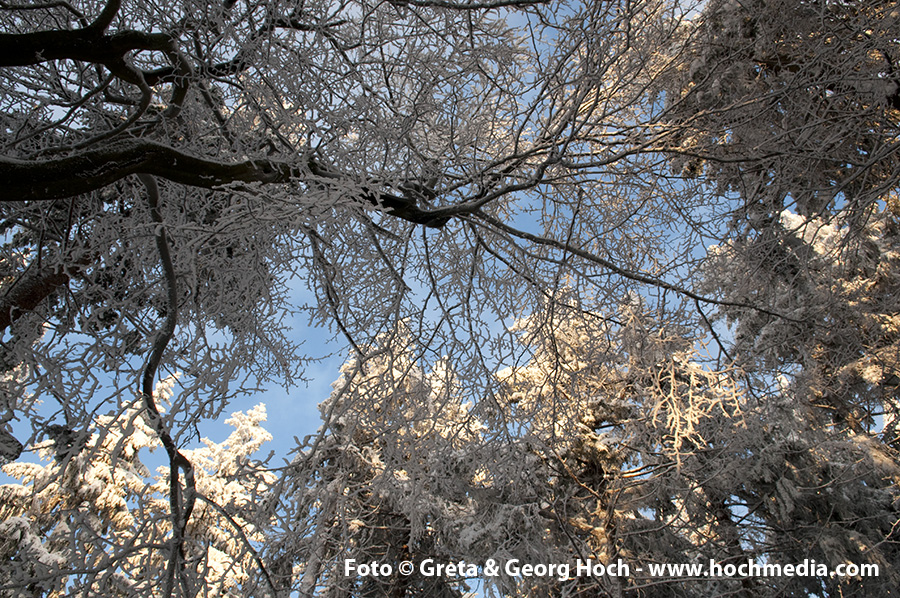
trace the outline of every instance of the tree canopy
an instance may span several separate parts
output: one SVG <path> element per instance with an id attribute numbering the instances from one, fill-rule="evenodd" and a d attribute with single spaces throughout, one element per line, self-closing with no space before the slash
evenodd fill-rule
<path id="1" fill-rule="evenodd" d="M 543 577 L 505 575 L 481 580 L 481 592 L 501 596 L 889 596 L 900 585 L 898 391 L 900 387 L 900 73 L 900 6 L 894 1 L 442 0 L 74 1 L 0 2 L 0 458 L 19 483 L 2 486 L 0 589 L 16 596 L 462 596 L 477 584 L 466 576 L 345 576 L 345 560 L 560 563 L 583 559 L 641 564 L 670 562 L 876 564 L 879 576 Z M 263 409 L 241 400 L 266 383 L 296 384 L 312 359 L 286 322 L 297 315 L 332 332 L 349 353 L 331 396 L 321 398 L 322 426 L 281 464 L 254 456 L 266 440 Z M 195 449 L 202 424 L 234 410 L 232 438 Z M 155 475 L 141 464 L 140 453 L 156 446 L 164 451 L 166 466 Z"/>

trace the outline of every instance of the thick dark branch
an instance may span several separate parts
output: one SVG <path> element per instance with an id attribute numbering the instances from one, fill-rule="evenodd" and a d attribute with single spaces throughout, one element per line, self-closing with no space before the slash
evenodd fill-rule
<path id="1" fill-rule="evenodd" d="M 0 158 L 0 179 L 3 183 L 0 193 L 0 201 L 43 200 L 66 198 L 97 190 L 133 174 L 148 174 L 181 184 L 209 189 L 234 183 L 284 183 L 303 176 L 303 171 L 295 165 L 265 160 L 251 160 L 229 163 L 191 155 L 166 145 L 150 141 L 129 139 L 109 144 L 104 147 L 84 151 L 68 157 L 28 162 L 9 158 Z"/>
<path id="2" fill-rule="evenodd" d="M 173 64 L 143 73 L 145 82 L 152 87 L 164 83 L 185 83 L 181 80 L 190 68 L 179 53 L 176 40 L 166 33 L 149 33 L 131 30 L 126 30 L 104 36 L 104 31 L 110 24 L 120 6 L 119 0 L 111 0 L 93 23 L 80 29 L 41 31 L 17 34 L 0 33 L 0 67 L 30 66 L 48 61 L 65 59 L 82 61 L 105 66 L 112 72 L 124 80 L 137 85 L 142 82 L 135 76 L 140 71 L 124 69 L 126 53 L 137 50 L 165 52 Z M 288 29 L 313 32 L 342 25 L 344 21 L 321 24 L 307 24 L 297 19 L 277 18 L 272 20 L 252 35 L 246 47 L 242 49 L 231 59 L 217 64 L 200 67 L 200 75 L 204 77 L 224 77 L 242 72 L 249 66 L 256 40 L 275 29 Z"/>
<path id="3" fill-rule="evenodd" d="M 126 67 L 125 57 L 127 53 L 136 50 L 157 51 L 172 54 L 175 41 L 168 35 L 163 33 L 148 33 L 128 30 L 109 35 L 99 34 L 97 30 L 90 27 L 85 29 L 71 30 L 42 31 L 19 34 L 0 33 L 0 67 L 30 66 L 53 60 L 65 59 L 82 61 L 105 66 L 112 72 L 124 80 L 137 85 L 142 83 L 137 70 Z"/>
<path id="4" fill-rule="evenodd" d="M 209 189 L 236 183 L 290 184 L 314 181 L 318 184 L 333 182 L 336 187 L 346 184 L 350 177 L 326 168 L 311 160 L 305 165 L 263 160 L 225 163 L 190 155 L 170 147 L 150 141 L 124 140 L 66 158 L 28 162 L 0 157 L 0 201 L 39 201 L 69 198 L 100 189 L 133 174 L 153 175 L 177 183 Z M 32 311 L 69 281 L 72 267 L 85 266 L 92 258 L 88 256 L 66 268 L 62 266 L 23 275 L 0 291 L 0 334 L 22 315 Z M 447 209 L 423 210 L 412 199 L 379 192 L 374 189 L 361 189 L 360 201 L 382 209 L 390 215 L 412 223 L 432 227 L 441 227 L 457 212 L 450 214 Z"/>
<path id="5" fill-rule="evenodd" d="M 58 265 L 52 268 L 43 268 L 27 269 L 13 281 L 0 290 L 0 335 L 20 317 L 34 310 L 49 297 L 66 286 L 71 278 L 79 275 L 80 270 L 94 261 L 97 256 L 91 252 L 85 252 L 81 257 L 70 262 L 65 265 Z"/>
<path id="6" fill-rule="evenodd" d="M 121 6 L 121 0 L 110 0 L 108 2 L 95 21 L 91 23 L 90 28 L 99 31 L 104 31 L 108 28 Z"/>
<path id="7" fill-rule="evenodd" d="M 69 31 L 44 31 L 21 34 L 0 33 L 0 66 L 7 67 L 35 65 L 45 61 L 66 58 L 91 61 L 97 56 L 95 51 L 91 47 L 91 41 L 96 41 L 98 36 L 89 31 L 83 30 Z M 108 56 L 103 59 L 108 60 Z"/>
<path id="8" fill-rule="evenodd" d="M 26 274 L 13 284 L 0 300 L 0 334 L 17 319 L 24 314 L 33 310 L 44 300 L 59 288 L 67 283 L 69 279 L 69 275 L 61 265 L 49 271 L 41 271 L 31 274 Z"/>
<path id="9" fill-rule="evenodd" d="M 157 370 L 167 346 L 174 334 L 177 322 L 177 292 L 174 267 L 171 259 L 166 232 L 159 210 L 158 203 L 159 192 L 155 179 L 150 176 L 140 176 L 148 192 L 151 216 L 157 227 L 155 232 L 156 242 L 164 275 L 167 303 L 165 320 L 154 341 L 152 350 L 145 366 L 141 387 L 144 399 L 158 433 L 167 451 L 171 453 L 176 451 L 174 443 L 165 428 L 159 429 L 162 421 L 155 404 L 153 396 L 153 386 Z"/>
<path id="10" fill-rule="evenodd" d="M 240 183 L 287 184 L 314 180 L 318 183 L 332 181 L 341 185 L 352 178 L 324 167 L 311 160 L 288 162 L 272 160 L 249 160 L 228 163 L 189 154 L 166 145 L 146 140 L 129 139 L 115 142 L 71 156 L 46 160 L 28 161 L 0 157 L 0 201 L 38 201 L 67 198 L 98 190 L 133 174 L 147 174 L 180 184 L 209 189 Z M 448 215 L 420 209 L 414 200 L 381 192 L 373 188 L 362 192 L 360 200 L 383 209 L 389 214 L 416 224 L 439 227 L 446 223 Z"/>
<path id="11" fill-rule="evenodd" d="M 157 225 L 155 236 L 166 287 L 166 317 L 154 341 L 152 350 L 145 367 L 141 383 L 142 394 L 149 421 L 157 433 L 169 457 L 170 469 L 170 504 L 173 532 L 171 552 L 163 596 L 172 596 L 175 577 L 184 567 L 184 542 L 186 526 L 192 512 L 196 496 L 193 467 L 190 461 L 177 448 L 157 408 L 153 394 L 153 383 L 167 345 L 174 335 L 178 314 L 176 276 L 169 249 L 165 226 L 159 210 L 159 189 L 153 176 L 141 175 L 141 180 L 147 190 L 152 220 Z M 179 480 L 179 470 L 185 474 L 185 487 L 183 491 Z"/>

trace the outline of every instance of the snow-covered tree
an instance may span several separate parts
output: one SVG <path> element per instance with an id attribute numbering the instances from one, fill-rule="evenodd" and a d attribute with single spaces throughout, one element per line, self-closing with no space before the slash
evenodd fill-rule
<path id="1" fill-rule="evenodd" d="M 165 596 L 166 551 L 159 549 L 172 543 L 172 523 L 169 511 L 169 469 L 163 466 L 153 475 L 140 456 L 163 445 L 136 405 L 118 413 L 97 417 L 86 438 L 59 427 L 53 440 L 37 448 L 43 463 L 15 462 L 3 466 L 4 473 L 22 482 L 0 486 L 3 522 L 0 526 L 0 544 L 3 554 L 0 578 L 6 596 L 100 595 L 105 596 Z M 190 540 L 183 547 L 186 570 L 177 580 L 188 594 L 221 597 L 246 595 L 266 590 L 256 553 L 266 522 L 255 507 L 276 479 L 251 457 L 271 437 L 260 425 L 266 418 L 265 408 L 257 406 L 245 413 L 237 412 L 225 421 L 235 429 L 222 444 L 203 439 L 203 447 L 183 452 L 194 463 L 196 502 L 187 530 Z M 171 379 L 156 388 L 161 397 L 171 396 Z"/>
<path id="2" fill-rule="evenodd" d="M 305 595 L 459 595 L 464 579 L 408 577 L 367 578 L 345 572 L 346 558 L 358 564 L 432 560 L 444 563 L 520 560 L 525 563 L 626 562 L 634 571 L 628 578 L 490 578 L 478 569 L 482 589 L 492 596 L 618 595 L 712 597 L 725 594 L 743 596 L 888 594 L 898 581 L 892 566 L 898 558 L 892 536 L 898 518 L 897 453 L 874 438 L 832 425 L 828 411 L 804 401 L 785 379 L 773 390 L 760 389 L 752 374 L 731 364 L 718 369 L 689 330 L 661 327 L 640 297 L 632 296 L 615 313 L 603 316 L 585 309 L 589 302 L 565 291 L 514 327 L 521 343 L 528 348 L 525 363 L 499 370 L 497 393 L 468 406 L 460 403 L 461 384 L 440 364 L 426 374 L 420 351 L 405 333 L 386 336 L 375 359 L 347 363 L 331 397 L 322 404 L 324 428 L 306 442 L 284 474 L 276 494 L 282 515 L 266 554 L 282 585 Z M 818 569 L 810 576 L 746 575 L 692 579 L 651 576 L 647 565 L 689 563 L 729 565 L 793 565 L 811 561 L 829 569 L 843 563 L 879 565 L 878 577 L 828 577 Z"/>
<path id="3" fill-rule="evenodd" d="M 545 463 L 545 513 L 568 531 L 568 559 L 589 558 L 608 563 L 620 558 L 645 572 L 626 579 L 570 579 L 570 591 L 600 591 L 608 595 L 677 596 L 799 596 L 889 594 L 898 582 L 894 565 L 899 560 L 894 536 L 898 517 L 898 453 L 877 435 L 833 425 L 828 407 L 804 399 L 799 380 L 768 392 L 759 389 L 751 374 L 734 366 L 716 369 L 700 351 L 702 338 L 685 337 L 684 331 L 662 328 L 635 297 L 612 316 L 587 318 L 571 300 L 531 316 L 518 326 L 523 340 L 533 348 L 529 363 L 500 372 L 509 421 L 516 421 L 522 439 Z M 794 565 L 806 559 L 831 568 L 842 563 L 877 564 L 881 575 L 867 578 L 737 575 L 730 578 L 690 580 L 647 576 L 649 563 L 694 563 Z M 520 587 L 521 595 L 541 595 L 541 590 L 530 592 Z"/>
<path id="4" fill-rule="evenodd" d="M 665 241 L 655 232 L 619 236 L 672 222 L 673 210 L 646 200 L 659 184 L 629 176 L 654 164 L 639 123 L 646 89 L 658 68 L 654 46 L 676 33 L 678 13 L 690 10 L 658 0 L 571 3 L 524 0 L 476 3 L 362 0 L 310 3 L 300 0 L 164 4 L 135 0 L 0 5 L 0 235 L 0 372 L 0 449 L 5 460 L 51 437 L 55 425 L 87 438 L 97 413 L 126 411 L 139 383 L 144 413 L 170 459 L 173 541 L 166 574 L 173 589 L 192 513 L 196 476 L 184 448 L 205 419 L 219 417 L 233 399 L 271 379 L 296 381 L 305 361 L 285 322 L 289 314 L 306 314 L 360 351 L 404 317 L 423 346 L 447 356 L 457 377 L 482 390 L 493 382 L 490 349 L 506 331 L 493 320 L 510 321 L 557 285 L 577 247 L 579 284 L 598 287 L 597 269 L 622 279 L 605 290 L 612 299 L 633 284 L 659 283 L 669 289 Z M 154 381 L 180 371 L 172 404 L 161 414 L 152 391 Z M 292 305 L 289 281 L 312 291 Z M 7 422 L 25 422 L 14 435 Z M 686 193 L 669 184 L 674 200 Z"/>
<path id="5" fill-rule="evenodd" d="M 720 321 L 731 326 L 711 328 L 725 355 L 745 372 L 743 387 L 755 399 L 758 422 L 745 428 L 755 432 L 741 459 L 745 478 L 738 496 L 769 555 L 791 561 L 811 557 L 827 562 L 874 562 L 882 565 L 881 579 L 794 580 L 791 593 L 828 596 L 890 592 L 898 559 L 896 475 L 900 472 L 896 442 L 897 384 L 897 128 L 900 119 L 895 68 L 899 24 L 896 2 L 763 2 L 712 2 L 683 29 L 685 60 L 673 73 L 666 100 L 672 108 L 675 167 L 714 186 L 721 195 L 734 198 L 732 212 L 703 266 L 699 291 L 721 297 Z"/>
<path id="6" fill-rule="evenodd" d="M 421 351 L 402 325 L 396 333 L 384 336 L 377 357 L 364 361 L 354 359 L 345 364 L 331 396 L 320 405 L 325 423 L 319 434 L 306 440 L 284 475 L 277 496 L 284 504 L 283 526 L 268 550 L 276 569 L 286 576 L 281 583 L 309 596 L 317 587 L 323 596 L 461 596 L 480 582 L 480 568 L 490 557 L 501 563 L 512 557 L 535 563 L 555 554 L 547 545 L 560 543 L 539 515 L 544 472 L 535 452 L 530 453 L 508 433 L 488 429 L 478 408 L 460 395 L 461 383 L 442 359 L 424 370 Z M 376 562 L 395 566 L 393 575 L 383 578 L 346 574 L 346 559 L 354 559 L 356 566 Z M 471 566 L 448 576 L 420 576 L 417 566 L 427 558 L 441 564 L 464 562 Z M 399 575 L 395 565 L 404 559 L 414 562 L 417 569 L 412 576 Z"/>
<path id="7" fill-rule="evenodd" d="M 48 493 L 64 494 L 70 472 L 117 467 L 119 448 L 157 440 L 167 455 L 168 481 L 159 492 L 139 559 L 167 597 L 214 586 L 233 592 L 460 592 L 461 583 L 351 586 L 332 574 L 343 550 L 398 559 L 403 550 L 478 560 L 512 555 L 535 562 L 583 554 L 621 555 L 636 561 L 683 557 L 795 559 L 801 555 L 896 562 L 894 495 L 897 406 L 896 263 L 898 79 L 896 2 L 591 0 L 355 0 L 312 3 L 290 0 L 155 3 L 141 0 L 0 3 L 0 458 L 11 462 L 38 445 L 56 455 L 40 472 Z M 227 494 L 203 501 L 208 454 L 187 450 L 200 425 L 267 380 L 299 380 L 306 358 L 287 324 L 298 313 L 332 330 L 351 350 L 350 366 L 325 407 L 323 430 L 272 483 L 261 471 L 245 478 L 273 488 L 253 525 L 276 522 L 258 562 L 255 535 Z M 56 531 L 72 540 L 63 554 L 48 532 L 16 510 L 0 526 L 35 554 L 34 570 L 12 570 L 8 587 L 91 593 L 112 578 L 145 584 L 101 546 L 93 514 Z M 836 595 L 854 590 L 849 581 L 743 581 L 683 585 L 621 580 L 601 591 Z M 500 578 L 493 590 L 531 595 L 592 591 L 575 583 Z M 217 544 L 198 518 L 215 511 L 243 556 Z M 164 409 L 153 385 L 173 379 L 171 401 Z M 79 581 L 58 581 L 52 567 L 81 571 Z M 109 496 L 141 504 L 126 484 Z M 115 435 L 108 466 L 100 446 Z"/>
<path id="8" fill-rule="evenodd" d="M 680 34 L 683 42 L 673 45 L 673 52 L 681 52 L 681 60 L 671 62 L 665 90 L 672 125 L 671 150 L 682 154 L 676 166 L 691 176 L 705 175 L 720 185 L 721 190 L 741 195 L 741 209 L 734 212 L 734 220 L 745 226 L 766 228 L 786 207 L 807 218 L 848 206 L 857 213 L 857 223 L 895 186 L 900 79 L 896 70 L 900 16 L 895 2 L 851 2 L 768 0 L 737 1 L 717 0 L 707 3 L 702 12 L 684 24 Z"/>

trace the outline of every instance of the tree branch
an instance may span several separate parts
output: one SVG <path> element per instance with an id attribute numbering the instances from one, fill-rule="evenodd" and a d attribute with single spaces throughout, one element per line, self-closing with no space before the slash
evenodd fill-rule
<path id="1" fill-rule="evenodd" d="M 34 161 L 27 161 L 4 157 L 0 158 L 0 180 L 4 181 L 0 194 L 0 201 L 45 200 L 66 198 L 100 189 L 133 174 L 147 174 L 182 184 L 209 189 L 238 182 L 253 183 L 283 183 L 302 176 L 303 171 L 295 165 L 267 160 L 250 160 L 233 163 L 220 162 L 209 158 L 195 156 L 154 141 L 127 139 L 66 157 Z"/>
<path id="2" fill-rule="evenodd" d="M 265 580 L 272 598 L 276 598 L 278 593 L 265 565 L 254 546 L 247 537 L 241 525 L 221 506 L 212 500 L 203 495 L 198 493 L 197 498 L 208 505 L 212 508 L 229 522 L 237 533 L 246 550 L 249 552 L 256 563 Z"/>
<path id="3" fill-rule="evenodd" d="M 176 574 L 184 569 L 184 544 L 185 530 L 196 499 L 193 465 L 177 448 L 157 408 L 153 394 L 154 380 L 166 347 L 174 335 L 177 322 L 177 294 L 176 277 L 169 249 L 167 236 L 158 205 L 159 191 L 155 178 L 141 174 L 140 178 L 148 193 L 151 217 L 156 226 L 155 236 L 166 287 L 166 318 L 155 339 L 142 376 L 142 397 L 150 423 L 159 437 L 169 457 L 170 471 L 170 507 L 173 531 L 170 557 L 163 595 L 169 598 L 172 594 Z M 185 487 L 183 492 L 179 479 L 179 470 L 185 473 Z"/>
<path id="4" fill-rule="evenodd" d="M 90 24 L 89 28 L 96 31 L 104 31 L 108 28 L 121 6 L 121 0 L 109 0 L 95 21 Z"/>
<path id="5" fill-rule="evenodd" d="M 0 33 L 0 67 L 30 66 L 53 60 L 68 59 L 103 65 L 123 80 L 136 85 L 142 82 L 139 71 L 126 68 L 125 55 L 129 52 L 135 50 L 157 51 L 169 54 L 173 51 L 174 40 L 166 33 L 150 33 L 128 30 L 109 35 L 98 34 L 97 30 L 89 27 L 75 30 L 38 31 L 21 34 Z"/>
<path id="6" fill-rule="evenodd" d="M 57 289 L 67 283 L 70 277 L 63 266 L 58 266 L 50 271 L 46 270 L 24 275 L 12 285 L 0 300 L 0 334 L 22 315 L 33 310 Z"/>
<path id="7" fill-rule="evenodd" d="M 783 314 L 758 306 L 739 302 L 720 300 L 697 294 L 689 289 L 666 281 L 656 277 L 621 267 L 606 259 L 562 241 L 529 233 L 508 225 L 482 211 L 477 211 L 469 221 L 476 222 L 480 221 L 511 236 L 536 244 L 554 248 L 558 250 L 568 252 L 611 271 L 624 278 L 633 281 L 674 292 L 698 302 L 722 306 L 742 308 L 759 312 L 774 317 L 797 323 L 801 321 Z"/>
<path id="8" fill-rule="evenodd" d="M 320 165 L 310 158 L 305 163 L 255 159 L 229 163 L 190 154 L 166 145 L 149 140 L 127 139 L 65 157 L 34 161 L 0 157 L 0 202 L 19 201 L 40 201 L 68 198 L 98 190 L 133 174 L 147 174 L 180 184 L 209 189 L 213 189 L 237 183 L 285 184 L 309 181 L 313 179 L 345 183 L 353 178 Z M 373 189 L 363 189 L 360 200 L 384 210 L 389 214 L 413 223 L 433 227 L 442 227 L 449 218 L 441 210 L 432 211 L 419 208 L 414 199 L 396 196 Z"/>

